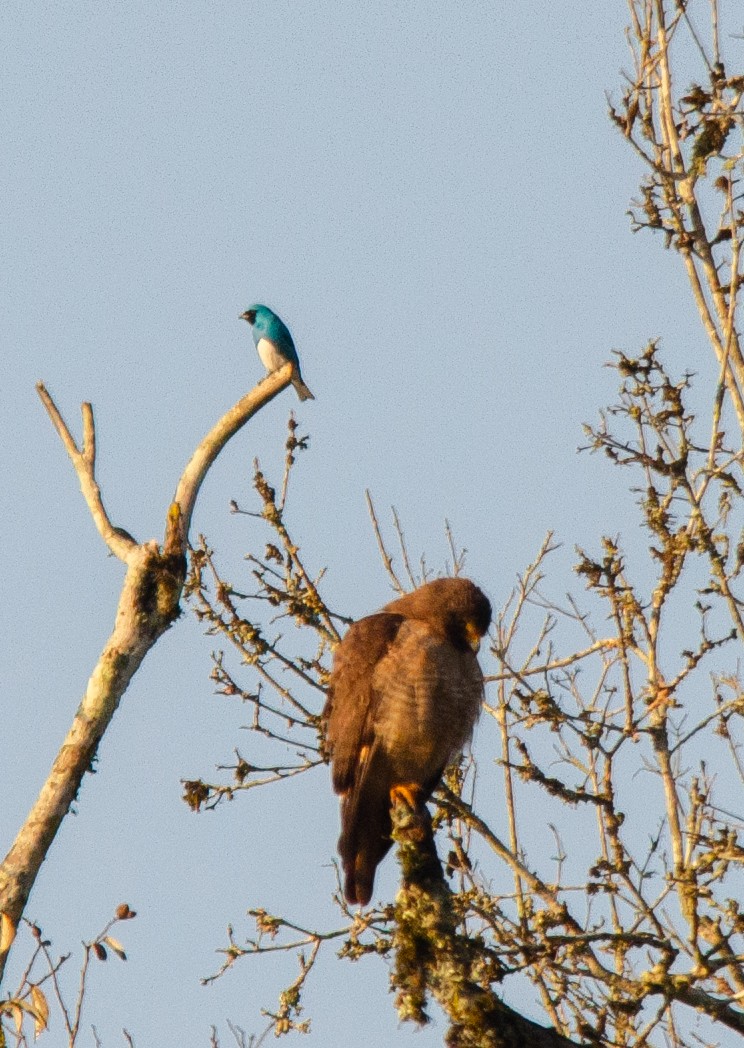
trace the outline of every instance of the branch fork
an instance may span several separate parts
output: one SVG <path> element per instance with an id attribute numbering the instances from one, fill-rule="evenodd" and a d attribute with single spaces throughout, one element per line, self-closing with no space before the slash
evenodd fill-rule
<path id="1" fill-rule="evenodd" d="M 96 434 L 92 404 L 82 404 L 83 438 L 79 447 L 43 382 L 37 383 L 37 392 L 73 464 L 91 517 L 108 550 L 126 565 L 127 569 L 112 632 L 94 669 L 77 712 L 38 797 L 0 867 L 0 979 L 30 893 L 54 837 L 75 798 L 127 686 L 149 650 L 180 614 L 179 603 L 185 579 L 189 529 L 201 483 L 223 447 L 253 416 L 289 385 L 293 369 L 289 364 L 265 378 L 222 417 L 198 445 L 179 480 L 166 519 L 163 546 L 154 540 L 138 543 L 127 531 L 114 525 L 107 513 L 96 477 Z"/>

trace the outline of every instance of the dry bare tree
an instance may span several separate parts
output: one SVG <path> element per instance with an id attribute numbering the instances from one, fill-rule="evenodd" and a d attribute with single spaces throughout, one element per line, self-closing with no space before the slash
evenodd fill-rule
<path id="1" fill-rule="evenodd" d="M 57 832 L 77 794 L 85 773 L 90 770 L 101 740 L 126 689 L 146 654 L 180 614 L 179 603 L 185 579 L 189 528 L 198 493 L 209 468 L 229 439 L 254 415 L 290 383 L 293 369 L 288 365 L 267 377 L 220 419 L 195 450 L 176 487 L 176 491 L 166 515 L 164 541 L 137 542 L 130 534 L 110 522 L 96 477 L 96 434 L 91 404 L 82 405 L 83 439 L 79 447 L 44 385 L 38 384 L 38 393 L 70 457 L 94 523 L 109 551 L 125 564 L 126 572 L 113 630 L 90 677 L 84 696 L 43 787 L 0 867 L 0 981 L 34 882 Z M 29 983 L 19 993 L 0 1001 L 0 1024 L 4 1015 L 22 1016 L 25 1004 L 37 1023 L 42 1014 L 30 998 L 40 993 L 37 984 Z"/>

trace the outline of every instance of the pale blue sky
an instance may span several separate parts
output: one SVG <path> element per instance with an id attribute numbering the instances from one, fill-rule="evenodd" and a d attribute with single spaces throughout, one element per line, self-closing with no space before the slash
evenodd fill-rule
<path id="1" fill-rule="evenodd" d="M 98 422 L 99 478 L 113 521 L 143 540 L 158 535 L 180 470 L 203 433 L 263 373 L 239 313 L 255 300 L 270 303 L 291 327 L 315 401 L 299 406 L 290 389 L 234 440 L 209 476 L 195 518 L 238 584 L 244 554 L 262 540 L 256 522 L 227 513 L 230 498 L 249 504 L 251 461 L 256 454 L 277 478 L 290 408 L 312 438 L 294 483 L 290 517 L 310 568 L 328 567 L 326 593 L 333 606 L 357 617 L 390 599 L 366 513 L 363 489 L 399 509 L 413 550 L 444 567 L 443 517 L 469 552 L 468 571 L 499 605 L 551 527 L 566 546 L 557 559 L 556 593 L 569 587 L 574 543 L 589 545 L 631 517 L 622 482 L 600 460 L 575 454 L 582 427 L 613 394 L 614 376 L 602 367 L 614 346 L 633 350 L 660 334 L 681 368 L 706 351 L 676 257 L 647 236 L 632 237 L 625 212 L 637 184 L 639 165 L 606 118 L 605 90 L 619 89 L 626 5 L 589 0 L 525 7 L 497 0 L 459 4 L 316 2 L 49 3 L 5 0 L 2 71 L 3 291 L 2 532 L 3 557 L 0 847 L 8 845 L 47 771 L 111 625 L 123 571 L 95 534 L 71 467 L 33 389 L 42 378 L 79 433 L 79 402 L 92 400 Z M 253 1033 L 263 1029 L 259 1013 L 294 974 L 293 960 L 244 961 L 226 980 L 202 990 L 229 921 L 240 934 L 249 905 L 330 924 L 337 812 L 324 771 L 309 783 L 253 793 L 212 815 L 193 816 L 180 799 L 180 778 L 208 775 L 245 737 L 248 712 L 212 697 L 208 655 L 214 644 L 188 616 L 163 639 L 135 679 L 100 751 L 97 776 L 89 776 L 36 886 L 28 912 L 64 952 L 98 929 L 124 899 L 140 914 L 120 931 L 131 959 L 95 971 L 88 1017 L 111 1048 L 126 1025 L 138 1045 L 205 1045 L 213 1022 L 227 1045 L 226 1017 Z M 307 993 L 313 1045 L 439 1045 L 444 1025 L 419 1033 L 397 1025 L 382 963 L 340 964 L 329 955 Z M 389 860 L 377 890 L 393 892 L 396 870 Z M 539 1018 L 530 991 L 513 1005 Z"/>

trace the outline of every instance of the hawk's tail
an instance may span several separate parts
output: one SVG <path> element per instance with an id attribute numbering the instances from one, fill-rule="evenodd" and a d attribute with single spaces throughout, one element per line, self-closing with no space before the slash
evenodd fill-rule
<path id="1" fill-rule="evenodd" d="M 391 846 L 390 775 L 385 756 L 381 750 L 373 749 L 368 765 L 360 779 L 343 801 L 341 814 L 342 830 L 338 845 L 344 872 L 344 894 L 349 903 L 364 906 L 368 904 L 372 895 L 376 869 Z"/>

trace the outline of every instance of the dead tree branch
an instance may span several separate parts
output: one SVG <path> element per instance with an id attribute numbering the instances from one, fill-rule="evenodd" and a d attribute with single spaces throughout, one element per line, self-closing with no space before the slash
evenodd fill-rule
<path id="1" fill-rule="evenodd" d="M 164 546 L 153 540 L 140 543 L 109 520 L 95 475 L 95 427 L 91 404 L 83 404 L 83 443 L 80 449 L 43 383 L 38 383 L 38 393 L 74 465 L 86 503 L 98 530 L 110 551 L 127 565 L 113 631 L 93 671 L 82 700 L 45 783 L 0 868 L 0 979 L 30 892 L 56 834 L 78 792 L 86 771 L 91 769 L 100 742 L 125 691 L 148 651 L 180 615 L 179 603 L 185 578 L 189 527 L 201 483 L 225 444 L 252 416 L 289 385 L 292 368 L 288 365 L 264 379 L 219 420 L 195 451 L 177 485 L 175 498 L 168 512 Z"/>

